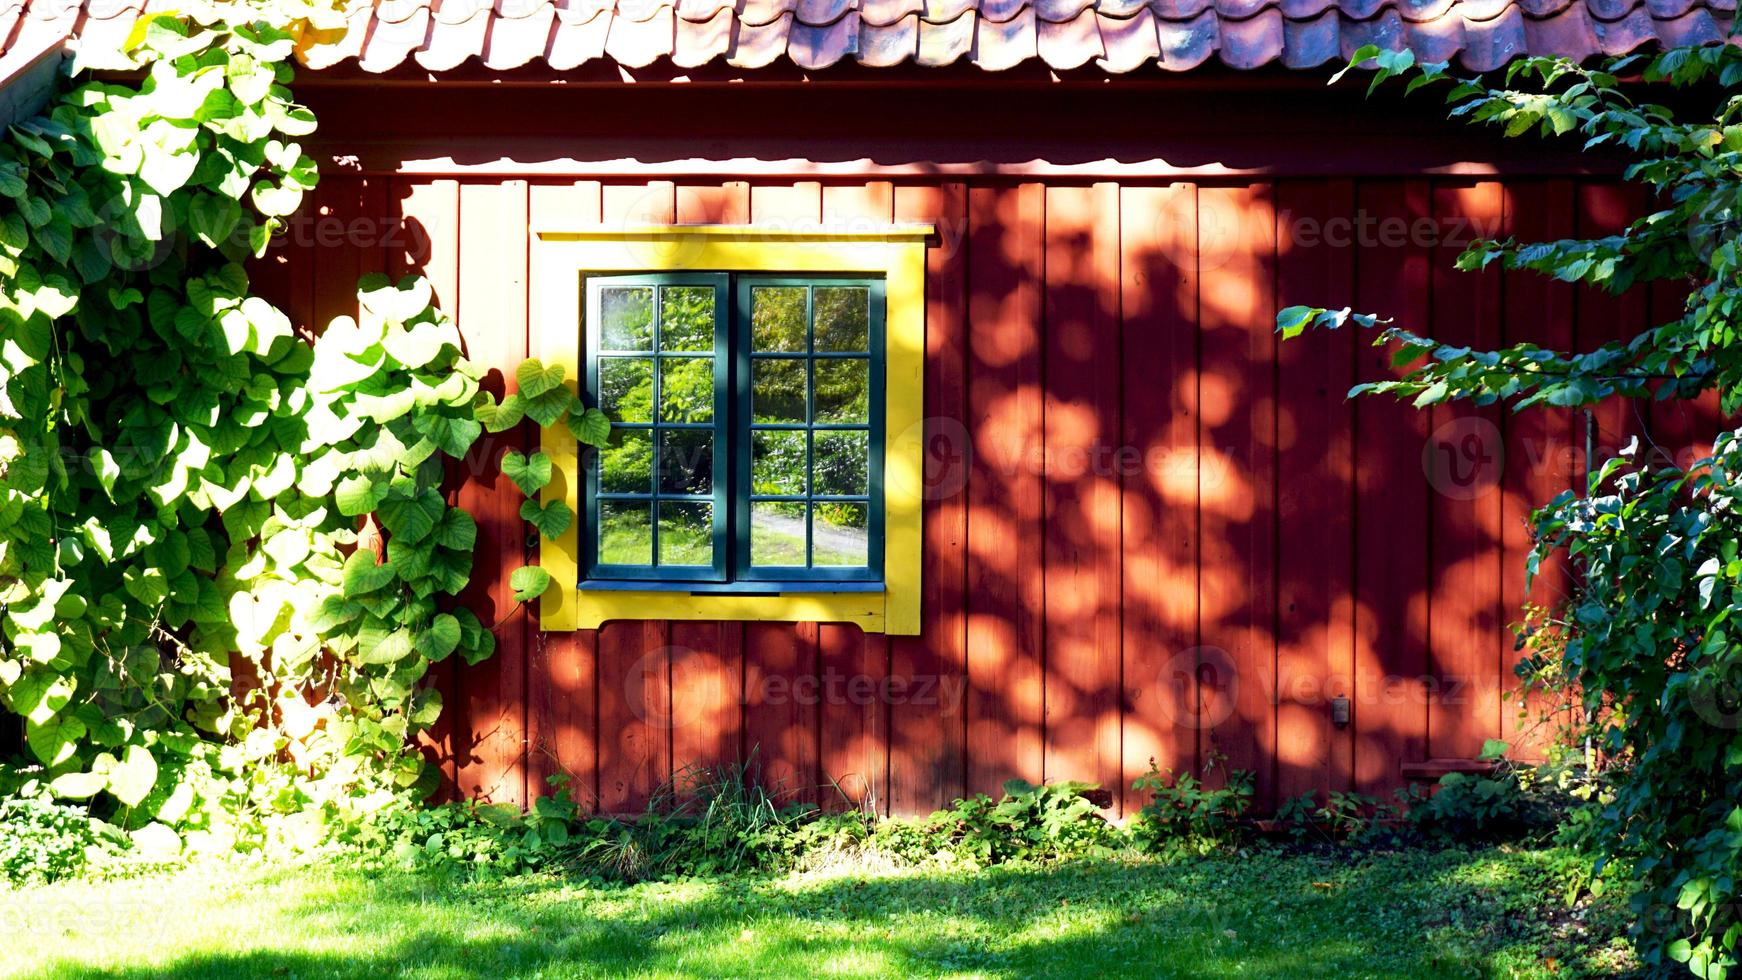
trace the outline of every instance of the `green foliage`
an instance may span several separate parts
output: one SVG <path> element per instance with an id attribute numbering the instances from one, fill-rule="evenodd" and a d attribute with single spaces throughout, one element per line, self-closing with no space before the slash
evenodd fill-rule
<path id="1" fill-rule="evenodd" d="M 1047 861 L 1073 857 L 1108 855 L 1121 844 L 1121 834 L 1098 813 L 1095 805 L 1085 794 L 1100 788 L 1095 784 L 1076 782 L 1038 784 L 1014 778 L 1003 785 L 1004 796 L 996 802 L 984 794 L 961 800 L 928 820 L 928 827 L 943 831 L 939 846 L 984 866 L 1013 862 Z"/>
<path id="2" fill-rule="evenodd" d="M 0 351 L 0 708 L 24 719 L 27 747 L 55 798 L 80 801 L 125 828 L 174 827 L 199 847 L 264 846 L 274 834 L 304 844 L 319 840 L 327 821 L 433 782 L 410 738 L 440 716 L 440 694 L 422 682 L 429 665 L 455 655 L 474 663 L 493 652 L 491 630 L 452 600 L 469 579 L 477 524 L 441 497 L 444 459 L 466 456 L 487 422 L 496 430 L 509 413 L 478 388 L 480 371 L 464 359 L 457 327 L 435 307 L 427 281 L 369 276 L 359 286 L 360 316 L 337 319 L 312 342 L 251 289 L 243 261 L 260 255 L 317 177 L 296 140 L 314 130 L 314 118 L 290 96 L 292 31 L 314 7 L 239 5 L 142 20 L 132 54 L 146 72 L 139 83 L 88 82 L 71 87 L 0 147 Z M 543 394 L 538 412 L 554 403 L 584 428 L 588 414 Z M 214 21 L 220 13 L 277 20 Z M 538 516 L 547 529 L 563 519 L 554 510 Z"/>
<path id="3" fill-rule="evenodd" d="M 1410 806 L 1407 816 L 1416 830 L 1429 840 L 1444 842 L 1496 842 L 1542 838 L 1552 834 L 1573 802 L 1563 786 L 1535 767 L 1505 761 L 1506 742 L 1490 740 L 1482 756 L 1496 765 L 1492 773 L 1482 774 L 1453 772 L 1442 776 L 1434 793 Z"/>
<path id="4" fill-rule="evenodd" d="M 1532 576 L 1552 555 L 1567 558 L 1578 573 L 1568 604 L 1549 613 L 1520 672 L 1575 694 L 1591 757 L 1614 763 L 1612 771 L 1585 777 L 1587 803 L 1573 809 L 1573 833 L 1596 852 L 1598 873 L 1619 862 L 1633 881 L 1637 947 L 1644 963 L 1654 971 L 1676 963 L 1709 980 L 1730 976 L 1742 956 L 1742 727 L 1737 708 L 1742 664 L 1730 621 L 1741 607 L 1737 473 L 1742 471 L 1742 445 L 1734 432 L 1719 436 L 1713 458 L 1686 471 L 1650 468 L 1634 446 L 1596 473 L 1582 498 L 1566 492 L 1534 515 L 1536 544 L 1528 564 Z M 1354 389 L 1413 398 L 1417 406 L 1464 398 L 1480 404 L 1583 406 L 1611 396 L 1673 398 L 1715 391 L 1726 414 L 1742 409 L 1742 256 L 1738 250 L 1738 202 L 1742 200 L 1742 53 L 1728 44 L 1612 60 L 1598 69 L 1540 57 L 1513 62 L 1500 85 L 1481 78 L 1455 80 L 1448 98 L 1455 118 L 1499 126 L 1507 134 L 1581 139 L 1583 148 L 1631 158 L 1626 176 L 1651 188 L 1656 209 L 1615 236 L 1541 243 L 1478 241 L 1459 258 L 1459 268 L 1524 270 L 1617 292 L 1649 280 L 1679 284 L 1688 291 L 1679 317 L 1582 354 L 1522 344 L 1488 352 L 1450 346 L 1390 324 L 1377 342 L 1397 342 L 1393 364 L 1411 367 L 1401 378 Z M 1420 812 L 1425 824 L 1484 834 L 1527 818 L 1529 791 L 1503 770 L 1498 776 L 1451 779 Z M 1445 65 L 1415 66 L 1411 57 L 1364 48 L 1353 59 L 1376 63 L 1375 85 L 1406 73 L 1410 90 L 1450 80 Z M 1287 337 L 1317 326 L 1389 324 L 1377 315 L 1295 306 L 1278 314 L 1278 329 Z M 1670 87 L 1687 89 L 1679 111 L 1639 99 Z M 1703 101 L 1711 111 L 1685 114 Z"/>
<path id="5" fill-rule="evenodd" d="M 1561 352 L 1525 342 L 1490 352 L 1443 344 L 1379 315 L 1307 306 L 1290 307 L 1277 314 L 1277 329 L 1290 338 L 1312 327 L 1384 326 L 1374 344 L 1396 343 L 1393 365 L 1412 367 L 1401 379 L 1358 385 L 1350 394 L 1379 393 L 1411 398 L 1418 407 L 1465 398 L 1479 404 L 1583 406 L 1611 396 L 1675 398 L 1717 389 L 1727 414 L 1742 410 L 1742 345 L 1735 328 L 1739 264 L 1736 203 L 1742 193 L 1742 125 L 1732 93 L 1742 79 L 1742 54 L 1722 45 L 1674 49 L 1652 57 L 1628 56 L 1591 69 L 1557 58 L 1519 58 L 1506 69 L 1503 83 L 1451 77 L 1445 64 L 1416 65 L 1409 52 L 1386 52 L 1369 45 L 1356 52 L 1350 64 L 1374 64 L 1373 88 L 1394 77 L 1409 76 L 1408 90 L 1448 83 L 1452 118 L 1500 127 L 1506 134 L 1581 139 L 1584 151 L 1622 154 L 1633 159 L 1625 177 L 1652 187 L 1659 207 L 1617 235 L 1549 242 L 1476 241 L 1458 259 L 1459 269 L 1516 268 L 1617 293 L 1655 279 L 1689 284 L 1680 317 L 1588 352 Z M 1712 98 L 1712 112 L 1684 118 L 1668 107 L 1637 100 L 1649 92 L 1622 80 L 1630 76 L 1696 91 L 1693 98 Z"/>
<path id="6" fill-rule="evenodd" d="M 1253 774 L 1244 770 L 1228 770 L 1218 786 L 1212 786 L 1187 772 L 1174 776 L 1172 771 L 1158 771 L 1152 759 L 1150 772 L 1134 781 L 1133 790 L 1150 794 L 1150 799 L 1140 811 L 1130 830 L 1134 840 L 1142 849 L 1153 852 L 1184 850 L 1204 853 L 1238 844 L 1245 830 L 1241 820 L 1251 807 L 1254 793 Z M 1219 763 L 1213 757 L 1205 766 L 1206 777 Z"/>
<path id="7" fill-rule="evenodd" d="M 55 802 L 53 794 L 39 782 L 31 779 L 15 792 L 0 796 L 0 882 L 29 885 L 82 875 L 112 857 L 125 844 L 125 837 L 112 827 L 92 819 L 82 807 Z"/>

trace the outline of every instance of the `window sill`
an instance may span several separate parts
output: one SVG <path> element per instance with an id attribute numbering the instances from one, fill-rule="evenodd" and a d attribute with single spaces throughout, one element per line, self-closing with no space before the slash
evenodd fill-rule
<path id="1" fill-rule="evenodd" d="M 885 585 L 881 582 L 855 581 L 798 581 L 710 583 L 659 581 L 605 580 L 587 580 L 579 583 L 578 589 L 583 592 L 665 592 L 700 596 L 719 595 L 776 596 L 796 594 L 884 593 Z"/>

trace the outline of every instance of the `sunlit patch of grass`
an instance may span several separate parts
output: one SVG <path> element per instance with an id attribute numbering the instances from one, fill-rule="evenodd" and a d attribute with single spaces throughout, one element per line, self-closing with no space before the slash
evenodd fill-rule
<path id="1" fill-rule="evenodd" d="M 0 944 L 0 973 L 48 977 L 357 977 L 790 976 L 1071 976 L 1075 975 L 1429 977 L 1450 975 L 1548 977 L 1603 975 L 1627 967 L 1618 912 L 1611 906 L 1564 907 L 1550 860 L 1539 852 L 1489 850 L 1288 856 L 1259 852 L 1168 863 L 1137 860 L 1049 867 L 806 874 L 615 886 L 543 875 L 490 882 L 398 874 L 372 875 L 341 864 L 291 870 L 212 864 L 134 881 L 64 883 L 0 894 L 0 928 L 16 941 Z"/>

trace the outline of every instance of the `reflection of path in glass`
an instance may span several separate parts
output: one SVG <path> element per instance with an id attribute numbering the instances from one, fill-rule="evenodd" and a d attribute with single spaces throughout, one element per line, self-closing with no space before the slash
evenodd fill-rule
<path id="1" fill-rule="evenodd" d="M 867 550 L 867 534 L 864 530 L 843 528 L 818 521 L 813 530 L 814 565 L 864 565 Z M 805 530 L 805 520 L 764 509 L 756 517 L 757 532 L 778 536 L 784 539 L 782 545 L 789 545 L 793 554 L 802 557 L 803 553 Z"/>

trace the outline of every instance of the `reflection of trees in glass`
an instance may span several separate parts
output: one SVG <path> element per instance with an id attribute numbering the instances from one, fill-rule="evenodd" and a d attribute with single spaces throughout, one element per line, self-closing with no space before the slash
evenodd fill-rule
<path id="1" fill-rule="evenodd" d="M 647 422 L 652 420 L 653 384 L 653 361 L 647 358 L 601 357 L 598 362 L 600 397 L 600 407 L 613 422 L 626 423 Z"/>
<path id="2" fill-rule="evenodd" d="M 713 561 L 712 516 L 712 504 L 699 502 L 661 502 L 659 510 L 659 565 L 711 565 Z"/>
<path id="3" fill-rule="evenodd" d="M 869 293 L 864 287 L 819 287 L 814 290 L 815 349 L 821 351 L 867 351 L 869 335 Z"/>
<path id="4" fill-rule="evenodd" d="M 806 360 L 801 358 L 758 358 L 753 361 L 752 396 L 754 422 L 792 423 L 804 422 L 806 418 Z"/>
<path id="5" fill-rule="evenodd" d="M 602 350 L 649 350 L 652 345 L 652 289 L 647 287 L 607 287 L 600 290 Z"/>
<path id="6" fill-rule="evenodd" d="M 751 288 L 751 311 L 753 349 L 757 351 L 801 352 L 806 350 L 806 290 L 802 287 L 784 287 L 764 286 Z"/>
<path id="7" fill-rule="evenodd" d="M 868 421 L 869 405 L 869 363 L 866 359 L 850 358 L 846 359 L 818 359 L 815 363 L 814 393 L 816 421 L 826 423 L 863 423 Z"/>
<path id="8" fill-rule="evenodd" d="M 714 349 L 714 327 L 715 315 L 714 290 L 710 287 L 663 287 L 661 293 L 661 349 L 669 351 L 710 351 Z"/>
<path id="9" fill-rule="evenodd" d="M 712 492 L 712 465 L 713 435 L 711 431 L 697 430 L 663 430 L 661 434 L 659 493 L 671 495 L 706 495 Z"/>
<path id="10" fill-rule="evenodd" d="M 815 435 L 814 492 L 819 495 L 854 495 L 867 493 L 869 474 L 867 433 L 862 431 L 834 432 L 819 431 Z"/>
<path id="11" fill-rule="evenodd" d="M 663 422 L 702 423 L 712 421 L 714 392 L 714 360 L 706 357 L 686 358 L 661 358 L 661 375 L 660 416 Z"/>
<path id="12" fill-rule="evenodd" d="M 756 431 L 753 437 L 752 492 L 757 495 L 801 496 L 805 493 L 806 479 L 806 433 L 799 431 Z"/>
<path id="13" fill-rule="evenodd" d="M 600 468 L 600 489 L 607 493 L 650 493 L 652 484 L 652 432 L 648 430 L 624 429 L 618 428 L 613 431 L 608 445 L 599 450 Z"/>

